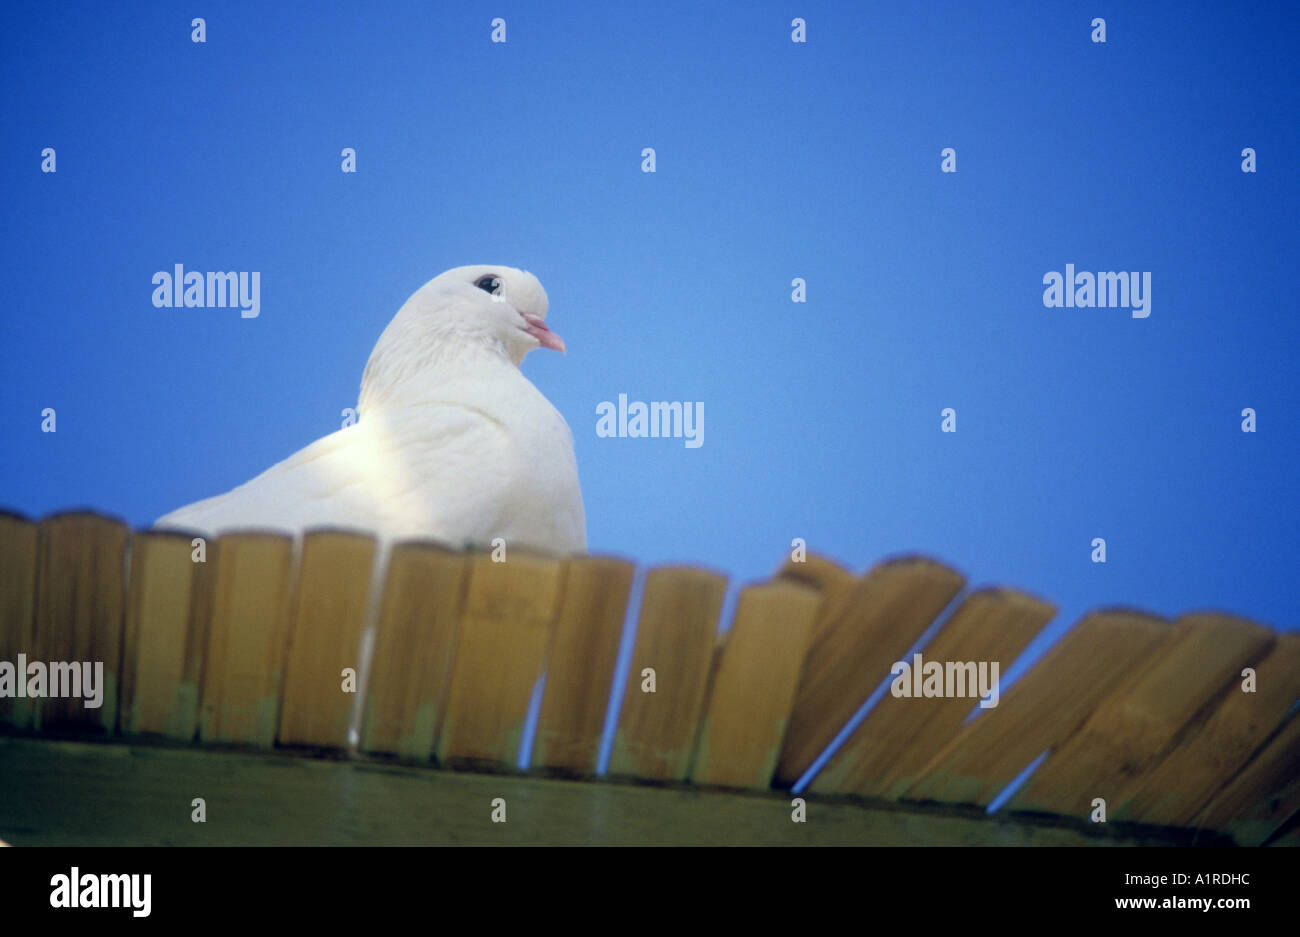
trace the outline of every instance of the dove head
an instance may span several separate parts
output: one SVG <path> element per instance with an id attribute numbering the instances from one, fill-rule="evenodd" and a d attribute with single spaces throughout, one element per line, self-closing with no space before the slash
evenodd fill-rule
<path id="1" fill-rule="evenodd" d="M 453 268 L 430 280 L 409 298 L 384 331 L 371 354 L 362 380 L 361 407 L 388 395 L 399 383 L 431 376 L 468 365 L 483 356 L 508 359 L 517 367 L 528 353 L 539 346 L 565 352 L 564 341 L 547 327 L 548 296 L 537 278 L 529 272 L 501 265 L 473 265 Z"/>

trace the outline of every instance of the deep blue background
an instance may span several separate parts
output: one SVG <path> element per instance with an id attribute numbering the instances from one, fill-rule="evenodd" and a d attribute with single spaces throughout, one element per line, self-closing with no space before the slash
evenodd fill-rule
<path id="1" fill-rule="evenodd" d="M 642 562 L 701 561 L 745 582 L 771 573 L 796 537 L 858 571 L 884 555 L 918 550 L 949 561 L 978 583 L 1018 585 L 1059 603 L 1062 611 L 1033 654 L 1089 607 L 1122 602 L 1168 615 L 1212 606 L 1283 628 L 1300 626 L 1297 468 L 1297 91 L 1298 7 L 1294 4 L 856 4 L 675 5 L 355 4 L 331 11 L 206 1 L 196 6 L 6 3 L 0 9 L 6 303 L 0 340 L 0 502 L 31 515 L 87 505 L 143 526 L 174 507 L 229 489 L 340 425 L 374 340 L 407 295 L 447 267 L 480 262 L 527 267 L 543 280 L 568 357 L 537 351 L 524 370 L 568 419 L 575 436 L 593 551 L 621 552 Z M 193 270 L 260 270 L 262 316 L 246 321 L 233 309 L 154 309 L 151 275 L 181 262 Z M 704 402 L 704 442 L 597 438 L 595 406 L 624 392 L 632 399 Z M 1042 276 L 1065 268 L 1152 271 L 1152 311 L 1044 308 Z M 357 148 L 359 173 L 340 173 L 342 147 Z M 207 18 L 207 44 L 189 41 L 193 15 Z M 958 173 L 940 173 L 940 149 L 957 149 Z M 790 42 L 792 16 L 808 20 L 808 43 Z M 488 41 L 494 16 L 507 18 L 508 43 Z M 1107 17 L 1108 42 L 1090 42 L 1092 17 Z M 44 146 L 57 148 L 57 174 L 39 172 Z M 942 408 L 957 409 L 958 433 L 940 433 Z M 640 172 L 644 146 L 657 148 L 658 173 Z M 1108 563 L 1090 562 L 1092 538 L 1107 539 Z M 807 279 L 807 304 L 790 302 L 792 278 Z M 1240 432 L 1242 408 L 1258 411 L 1258 433 Z M 44 407 L 57 409 L 57 434 L 40 433 Z M 1257 149 L 1258 173 L 1239 170 L 1245 146 Z"/>

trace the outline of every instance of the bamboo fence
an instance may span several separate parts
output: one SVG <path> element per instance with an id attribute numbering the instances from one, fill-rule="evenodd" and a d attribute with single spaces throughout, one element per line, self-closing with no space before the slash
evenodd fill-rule
<path id="1" fill-rule="evenodd" d="M 740 592 L 730 629 L 717 629 L 728 580 L 704 569 L 676 565 L 648 570 L 606 779 L 594 778 L 634 572 L 633 563 L 603 555 L 561 558 L 511 551 L 506 562 L 414 541 L 395 545 L 387 561 L 354 761 L 417 766 L 429 775 L 514 773 L 534 686 L 546 674 L 529 777 L 562 778 L 576 810 L 599 810 L 600 791 L 625 782 L 652 783 L 724 797 L 756 792 L 790 807 L 793 787 L 923 632 L 947 610 L 951 612 L 922 653 L 930 660 L 999 661 L 1004 671 L 1055 614 L 1052 604 L 1009 587 L 968 589 L 963 575 L 931 558 L 908 556 L 879 563 L 860 577 L 815 554 Z M 226 758 L 231 750 L 309 758 L 346 750 L 357 694 L 346 691 L 368 615 L 376 541 L 353 531 L 308 531 L 302 539 L 262 532 L 232 533 L 207 542 L 201 563 L 189 534 L 132 530 L 116 520 L 82 511 L 33 520 L 0 513 L 0 661 L 103 661 L 104 705 L 92 710 L 77 699 L 0 697 L 0 731 L 18 746 L 1 765 L 42 765 L 25 790 L 16 781 L 0 814 L 41 841 L 61 803 L 97 792 L 68 780 L 51 794 L 67 741 L 170 747 Z M 950 815 L 989 825 L 1006 815 L 1086 828 L 1103 798 L 1108 824 L 1132 824 L 1243 844 L 1295 843 L 1300 797 L 1300 637 L 1219 613 L 1190 613 L 1172 621 L 1128 608 L 1089 612 L 989 710 L 969 698 L 899 698 L 886 693 L 798 796 L 863 812 L 919 809 L 919 830 L 889 841 L 932 841 L 923 830 Z M 983 811 L 1042 752 L 1047 758 L 994 818 Z M 42 803 L 42 820 L 27 817 L 23 797 Z M 1242 692 L 1245 668 L 1254 669 L 1255 692 Z"/>

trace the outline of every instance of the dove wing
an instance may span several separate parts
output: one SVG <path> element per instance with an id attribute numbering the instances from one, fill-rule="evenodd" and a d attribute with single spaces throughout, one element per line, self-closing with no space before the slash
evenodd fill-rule
<path id="1" fill-rule="evenodd" d="M 503 491 L 509 490 L 516 463 L 503 427 L 489 416 L 458 404 L 438 404 L 411 410 L 379 414 L 325 436 L 229 492 L 187 505 L 160 518 L 154 526 L 215 533 L 236 528 L 273 528 L 296 532 L 310 526 L 344 526 L 379 532 L 392 539 L 410 536 L 469 539 L 499 527 Z"/>

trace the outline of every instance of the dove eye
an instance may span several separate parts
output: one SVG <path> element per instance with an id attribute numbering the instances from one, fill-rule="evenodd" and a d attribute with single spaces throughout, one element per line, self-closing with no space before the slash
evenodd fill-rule
<path id="1" fill-rule="evenodd" d="M 489 274 L 479 278 L 474 285 L 488 293 L 495 295 L 499 293 L 501 286 L 501 279 L 494 275 Z"/>

